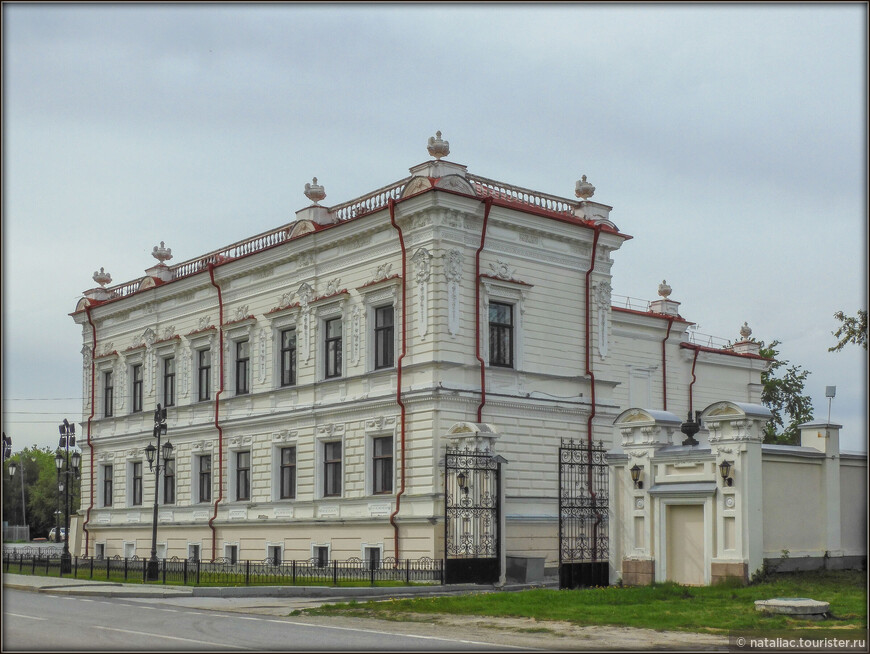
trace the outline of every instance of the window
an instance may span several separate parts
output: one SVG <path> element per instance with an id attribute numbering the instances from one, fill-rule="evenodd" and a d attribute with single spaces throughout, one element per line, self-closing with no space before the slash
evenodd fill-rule
<path id="1" fill-rule="evenodd" d="M 211 478 L 211 455 L 203 455 L 198 458 L 199 468 L 199 480 L 198 489 L 200 502 L 209 502 L 211 498 L 211 489 L 212 485 Z"/>
<path id="2" fill-rule="evenodd" d="M 490 366 L 513 368 L 513 305 L 490 301 L 489 309 Z"/>
<path id="3" fill-rule="evenodd" d="M 384 307 L 376 308 L 374 312 L 375 321 L 374 336 L 374 355 L 375 359 L 374 364 L 375 369 L 389 368 L 394 365 L 394 313 L 393 306 L 386 306 Z"/>
<path id="4" fill-rule="evenodd" d="M 199 561 L 200 557 L 200 544 L 188 544 L 188 558 L 191 562 L 195 562 Z"/>
<path id="5" fill-rule="evenodd" d="M 268 558 L 271 563 L 279 566 L 282 562 L 282 546 L 268 546 L 267 550 L 268 554 Z"/>
<path id="6" fill-rule="evenodd" d="M 317 567 L 326 567 L 329 562 L 329 546 L 315 546 L 313 549 Z"/>
<path id="7" fill-rule="evenodd" d="M 165 407 L 170 407 L 175 405 L 175 357 L 164 358 L 163 383 L 163 398 Z"/>
<path id="8" fill-rule="evenodd" d="M 105 543 L 95 543 L 95 559 L 101 560 L 105 558 Z"/>
<path id="9" fill-rule="evenodd" d="M 135 555 L 136 547 L 135 542 L 124 542 L 123 549 L 125 558 L 131 558 Z"/>
<path id="10" fill-rule="evenodd" d="M 197 351 L 198 387 L 198 401 L 205 401 L 210 399 L 211 356 L 210 350 L 206 349 Z"/>
<path id="11" fill-rule="evenodd" d="M 342 487 L 341 472 L 342 463 L 341 460 L 341 454 L 342 446 L 340 441 L 324 443 L 324 489 L 323 494 L 325 497 L 334 496 L 340 496 Z"/>
<path id="12" fill-rule="evenodd" d="M 367 564 L 367 569 L 372 570 L 376 570 L 380 568 L 381 555 L 381 551 L 380 547 L 370 547 L 366 546 L 364 550 L 365 559 Z"/>
<path id="13" fill-rule="evenodd" d="M 250 451 L 236 452 L 236 501 L 250 500 Z"/>
<path id="14" fill-rule="evenodd" d="M 295 499 L 296 477 L 296 447 L 285 447 L 280 450 L 281 461 L 280 466 L 280 499 Z"/>
<path id="15" fill-rule="evenodd" d="M 238 562 L 238 545 L 225 545 L 225 556 L 228 560 L 230 564 L 234 564 Z"/>
<path id="16" fill-rule="evenodd" d="M 132 493 L 131 502 L 133 506 L 142 505 L 143 495 L 143 463 L 139 461 L 132 463 Z"/>
<path id="17" fill-rule="evenodd" d="M 384 437 L 377 437 L 372 439 L 372 457 L 373 491 L 375 494 L 384 493 L 391 493 L 393 489 L 393 436 L 386 436 Z"/>
<path id="18" fill-rule="evenodd" d="M 250 392 L 250 371 L 249 367 L 250 355 L 250 346 L 249 341 L 245 340 L 236 342 L 236 395 L 246 394 Z"/>
<path id="19" fill-rule="evenodd" d="M 103 478 L 103 506 L 108 507 L 112 506 L 113 502 L 113 465 L 105 465 L 102 470 Z"/>
<path id="20" fill-rule="evenodd" d="M 141 412 L 143 409 L 143 368 L 142 364 L 137 364 L 132 367 L 132 413 Z"/>
<path id="21" fill-rule="evenodd" d="M 164 504 L 175 504 L 175 459 L 164 460 L 163 491 Z"/>
<path id="22" fill-rule="evenodd" d="M 282 386 L 296 385 L 296 329 L 286 329 L 281 332 L 280 368 L 281 382 Z"/>
<path id="23" fill-rule="evenodd" d="M 325 330 L 326 334 L 325 341 L 325 378 L 332 378 L 341 376 L 342 360 L 342 323 L 340 318 L 337 318 L 325 321 Z"/>
<path id="24" fill-rule="evenodd" d="M 113 372 L 108 371 L 104 373 L 104 417 L 113 417 Z"/>

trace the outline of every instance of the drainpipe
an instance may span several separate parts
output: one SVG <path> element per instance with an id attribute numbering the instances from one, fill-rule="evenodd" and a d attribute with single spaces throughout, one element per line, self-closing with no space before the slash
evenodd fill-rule
<path id="1" fill-rule="evenodd" d="M 95 361 L 97 341 L 96 332 L 96 328 L 92 320 L 91 309 L 89 305 L 85 305 L 85 309 L 88 321 L 92 329 L 92 337 L 91 390 L 90 397 L 91 411 L 87 423 L 87 444 L 90 450 L 90 503 L 86 512 L 86 518 L 82 526 L 85 536 L 85 546 L 84 553 L 87 557 L 89 550 L 89 530 L 87 529 L 90 519 L 90 514 L 94 504 L 94 448 L 91 436 L 91 424 L 95 413 Z"/>
<path id="2" fill-rule="evenodd" d="M 696 380 L 695 371 L 695 367 L 698 357 L 700 350 L 699 348 L 695 348 L 691 372 L 692 377 L 692 381 L 689 385 L 688 393 L 689 411 L 689 416 L 693 415 L 693 386 Z"/>
<path id="3" fill-rule="evenodd" d="M 674 317 L 669 317 L 668 322 L 667 331 L 665 336 L 661 343 L 662 357 L 662 368 L 663 398 L 663 410 L 667 412 L 667 372 L 666 349 L 666 343 L 669 337 L 674 320 Z"/>
<path id="4" fill-rule="evenodd" d="M 406 465 L 406 408 L 402 400 L 402 372 L 403 360 L 406 354 L 407 309 L 406 300 L 406 282 L 407 278 L 406 267 L 407 263 L 406 248 L 401 228 L 397 224 L 395 218 L 395 199 L 389 198 L 388 205 L 391 224 L 398 234 L 402 261 L 402 299 L 401 308 L 402 314 L 401 337 L 401 352 L 397 362 L 397 378 L 396 401 L 400 408 L 400 432 L 401 454 L 400 460 L 401 480 L 400 490 L 396 494 L 396 509 L 391 513 L 389 521 L 394 530 L 394 554 L 397 567 L 400 559 L 399 539 L 399 529 L 395 519 L 400 509 L 401 496 L 405 493 Z"/>
<path id="5" fill-rule="evenodd" d="M 480 347 L 481 343 L 480 306 L 480 282 L 481 278 L 480 269 L 480 256 L 484 247 L 489 215 L 492 204 L 492 198 L 488 197 L 484 199 L 485 208 L 484 213 L 480 244 L 475 256 L 475 280 L 476 284 L 475 295 L 476 337 L 476 357 L 480 364 L 480 376 L 481 400 L 477 410 L 477 423 L 482 422 L 482 411 L 486 401 L 486 383 L 485 372 L 486 374 L 485 362 L 481 355 Z"/>
<path id="6" fill-rule="evenodd" d="M 219 435 L 219 457 L 218 476 L 219 484 L 218 497 L 214 504 L 214 513 L 207 523 L 212 532 L 212 563 L 216 557 L 216 530 L 213 524 L 217 516 L 218 506 L 223 499 L 223 439 L 222 428 L 219 423 L 219 405 L 220 397 L 224 389 L 224 369 L 223 324 L 223 309 L 222 292 L 220 286 L 216 283 L 214 275 L 215 263 L 209 263 L 208 268 L 211 283 L 217 289 L 219 306 L 219 324 L 218 328 L 220 357 L 219 358 L 219 371 L 220 379 L 219 388 L 215 396 L 214 423 Z"/>
<path id="7" fill-rule="evenodd" d="M 591 319 L 590 312 L 590 284 L 591 275 L 594 269 L 598 242 L 601 230 L 601 225 L 596 225 L 591 252 L 590 264 L 585 276 L 585 354 L 586 374 L 590 379 L 591 410 L 587 422 L 587 488 L 596 518 L 593 528 L 593 561 L 597 561 L 597 542 L 598 528 L 602 520 L 602 516 L 595 503 L 596 495 L 593 489 L 593 468 L 592 464 L 593 432 L 592 424 L 596 411 L 595 378 L 591 367 L 590 342 Z"/>

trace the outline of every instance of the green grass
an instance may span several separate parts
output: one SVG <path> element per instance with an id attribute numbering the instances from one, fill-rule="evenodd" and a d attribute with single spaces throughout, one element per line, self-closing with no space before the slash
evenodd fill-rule
<path id="1" fill-rule="evenodd" d="M 867 607 L 866 572 L 827 571 L 775 575 L 765 582 L 745 587 L 729 584 L 706 587 L 688 587 L 670 583 L 641 587 L 615 587 L 568 590 L 537 589 L 519 592 L 496 592 L 447 597 L 435 597 L 330 605 L 301 611 L 306 614 L 365 616 L 386 619 L 402 619 L 410 614 L 452 614 L 532 618 L 538 621 L 563 621 L 579 625 L 608 625 L 667 630 L 719 633 L 741 630 L 762 630 L 802 628 L 866 628 Z M 756 611 L 753 601 L 775 597 L 808 597 L 830 603 L 833 618 L 822 621 L 799 620 L 780 615 L 768 616 Z"/>

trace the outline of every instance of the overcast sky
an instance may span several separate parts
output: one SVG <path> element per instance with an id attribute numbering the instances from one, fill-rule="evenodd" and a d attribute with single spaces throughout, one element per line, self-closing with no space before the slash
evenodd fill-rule
<path id="1" fill-rule="evenodd" d="M 450 143 L 449 160 L 467 165 L 472 174 L 571 198 L 575 181 L 585 173 L 621 231 L 634 236 L 614 256 L 613 295 L 652 300 L 666 278 L 683 314 L 701 333 L 735 341 L 745 321 L 761 341 L 781 340 L 781 357 L 811 372 L 806 387 L 819 419 L 827 420 L 826 385 L 836 385 L 831 421 L 843 424 L 843 449 L 867 451 L 867 353 L 855 346 L 830 354 L 838 309 L 852 315 L 867 305 L 867 4 L 820 5 L 132 5 L 3 4 L 3 387 L 3 427 L 17 450 L 33 444 L 55 446 L 61 419 L 81 420 L 81 331 L 68 315 L 101 266 L 119 283 L 139 278 L 154 262 L 150 249 L 164 240 L 178 262 L 287 223 L 307 204 L 302 187 L 316 175 L 333 206 L 405 177 L 410 167 L 429 159 L 425 141 L 439 129 Z"/>

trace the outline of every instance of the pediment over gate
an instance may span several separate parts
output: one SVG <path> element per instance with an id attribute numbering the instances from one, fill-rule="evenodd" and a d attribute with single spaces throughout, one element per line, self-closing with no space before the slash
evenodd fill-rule
<path id="1" fill-rule="evenodd" d="M 648 448 L 656 448 L 671 444 L 672 434 L 680 429 L 682 421 L 675 415 L 667 411 L 638 408 L 634 407 L 623 411 L 616 419 L 613 424 L 620 434 L 623 448 L 641 447 Z"/>
<path id="2" fill-rule="evenodd" d="M 762 442 L 764 437 L 764 429 L 766 424 L 772 417 L 771 411 L 763 405 L 728 401 L 721 401 L 709 405 L 701 414 L 701 420 L 710 433 L 709 440 L 710 444 L 725 442 Z"/>
<path id="3" fill-rule="evenodd" d="M 446 437 L 454 442 L 455 447 L 474 449 L 487 449 L 494 451 L 495 442 L 500 436 L 500 434 L 494 425 L 487 423 L 477 423 L 462 421 L 454 424 L 446 433 Z"/>

